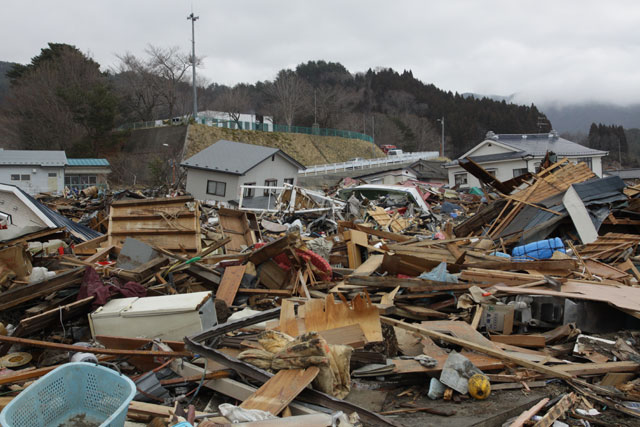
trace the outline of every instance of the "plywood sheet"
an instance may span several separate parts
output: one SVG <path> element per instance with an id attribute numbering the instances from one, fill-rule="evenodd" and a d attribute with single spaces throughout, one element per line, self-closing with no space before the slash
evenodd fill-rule
<path id="1" fill-rule="evenodd" d="M 304 369 L 296 369 L 282 370 L 278 372 L 265 383 L 252 395 L 243 402 L 240 407 L 246 409 L 256 409 L 270 412 L 274 415 L 278 415 L 292 401 L 296 398 L 299 393 L 313 381 L 319 372 L 319 368 L 314 366 Z"/>
<path id="2" fill-rule="evenodd" d="M 216 294 L 216 298 L 225 301 L 228 307 L 232 305 L 246 269 L 247 265 L 243 265 L 226 267 Z"/>

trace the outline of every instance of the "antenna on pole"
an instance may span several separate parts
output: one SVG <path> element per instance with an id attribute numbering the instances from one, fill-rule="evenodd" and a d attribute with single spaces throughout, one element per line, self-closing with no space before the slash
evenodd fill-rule
<path id="1" fill-rule="evenodd" d="M 193 115 L 194 119 L 197 119 L 197 97 L 196 74 L 196 67 L 195 44 L 195 21 L 199 19 L 199 17 L 194 15 L 193 10 L 190 15 L 186 18 L 192 21 L 192 57 L 191 57 L 193 77 L 192 81 L 193 89 Z"/>

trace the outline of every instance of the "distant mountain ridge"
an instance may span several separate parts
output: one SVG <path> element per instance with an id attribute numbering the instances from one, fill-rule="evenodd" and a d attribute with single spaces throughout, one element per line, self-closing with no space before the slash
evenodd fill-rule
<path id="1" fill-rule="evenodd" d="M 640 128 L 640 103 L 627 106 L 621 106 L 605 103 L 594 103 L 574 104 L 563 106 L 540 105 L 539 107 L 547 116 L 552 123 L 554 128 L 560 132 L 577 132 L 588 133 L 591 123 L 600 123 L 610 125 L 617 125 L 622 126 L 627 129 L 636 128 Z"/>

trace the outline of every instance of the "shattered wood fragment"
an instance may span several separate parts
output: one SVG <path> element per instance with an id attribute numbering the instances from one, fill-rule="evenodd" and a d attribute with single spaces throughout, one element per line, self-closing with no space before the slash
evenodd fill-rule
<path id="1" fill-rule="evenodd" d="M 468 349 L 474 350 L 505 361 L 511 362 L 516 364 L 557 378 L 569 379 L 573 376 L 557 369 L 536 363 L 531 362 L 522 358 L 508 354 L 501 350 L 475 343 L 432 330 L 424 327 L 412 325 L 398 320 L 382 317 L 381 320 L 386 323 L 425 335 L 430 337 L 461 346 Z"/>
<path id="2" fill-rule="evenodd" d="M 509 427 L 521 427 L 535 415 L 549 402 L 549 398 L 544 398 L 535 405 L 529 410 L 525 411 L 519 416 L 516 419 Z"/>

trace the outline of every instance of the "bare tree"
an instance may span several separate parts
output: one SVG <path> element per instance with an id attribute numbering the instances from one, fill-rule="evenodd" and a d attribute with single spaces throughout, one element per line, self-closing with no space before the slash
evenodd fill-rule
<path id="1" fill-rule="evenodd" d="M 288 126 L 292 126 L 296 115 L 303 106 L 305 102 L 305 97 L 309 95 L 309 85 L 303 80 L 292 70 L 281 70 L 274 81 L 265 87 L 267 94 L 274 102 L 279 114 Z"/>
<path id="2" fill-rule="evenodd" d="M 146 121 L 158 118 L 158 110 L 161 105 L 161 99 L 162 83 L 159 76 L 153 73 L 148 61 L 139 58 L 128 52 L 118 58 L 120 62 L 114 70 L 118 77 L 116 81 L 119 90 L 125 99 L 127 107 L 132 111 L 137 120 Z"/>
<path id="3" fill-rule="evenodd" d="M 164 101 L 168 110 L 169 118 L 174 116 L 175 108 L 179 101 L 179 89 L 182 84 L 188 81 L 188 71 L 191 66 L 191 55 L 181 52 L 177 46 L 165 48 L 149 45 L 145 52 L 149 55 L 148 65 L 152 73 L 159 77 L 162 85 L 161 97 Z M 197 57 L 195 61 L 197 67 L 202 61 Z"/>
<path id="4" fill-rule="evenodd" d="M 251 100 L 247 88 L 242 85 L 237 85 L 234 87 L 225 89 L 220 96 L 219 95 L 214 104 L 215 108 L 228 114 L 231 119 L 239 125 L 240 117 L 241 113 L 247 113 L 251 108 Z"/>

